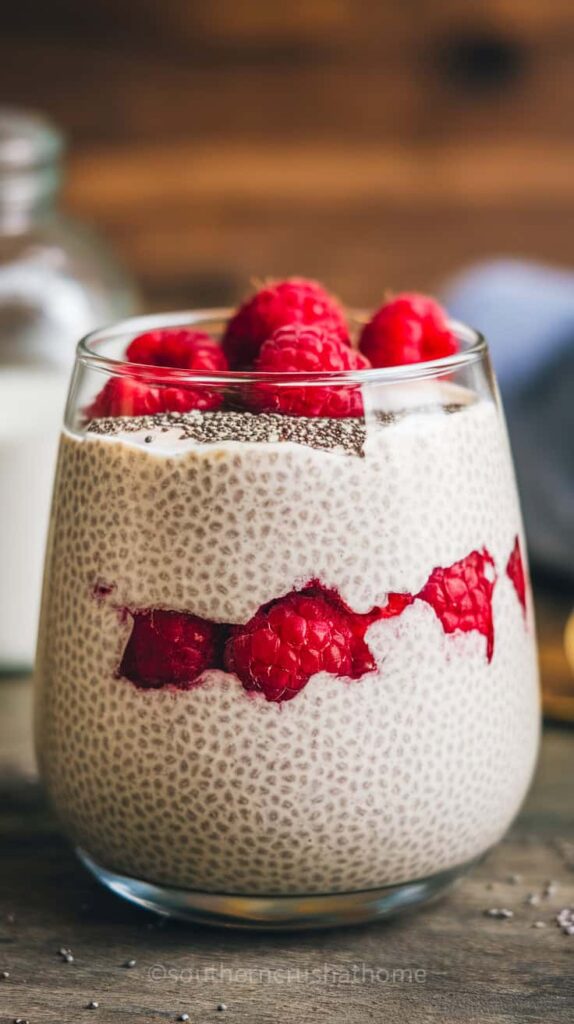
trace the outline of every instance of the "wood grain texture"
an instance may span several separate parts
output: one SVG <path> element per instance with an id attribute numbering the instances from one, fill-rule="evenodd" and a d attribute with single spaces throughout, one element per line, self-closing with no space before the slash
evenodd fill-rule
<path id="1" fill-rule="evenodd" d="M 376 301 L 386 287 L 433 288 L 462 264 L 500 254 L 571 263 L 574 215 L 572 110 L 574 106 L 574 6 L 564 0 L 541 6 L 532 0 L 498 0 L 464 5 L 452 0 L 412 0 L 404 4 L 366 0 L 304 0 L 281 6 L 260 0 L 123 0 L 56 1 L 24 0 L 5 11 L 0 45 L 0 91 L 3 101 L 43 106 L 70 132 L 73 150 L 67 203 L 74 212 L 96 221 L 142 281 L 153 308 L 235 300 L 253 276 L 299 272 L 322 277 L 355 305 Z"/>
<path id="2" fill-rule="evenodd" d="M 255 277 L 302 273 L 321 278 L 353 304 L 376 304 L 386 288 L 436 288 L 446 276 L 473 260 L 504 254 L 568 262 L 574 225 L 573 147 L 564 142 L 546 160 L 536 146 L 521 144 L 461 146 L 378 146 L 235 144 L 231 142 L 174 143 L 92 147 L 75 157 L 68 195 L 70 207 L 101 225 L 139 275 L 154 306 L 235 300 Z"/>

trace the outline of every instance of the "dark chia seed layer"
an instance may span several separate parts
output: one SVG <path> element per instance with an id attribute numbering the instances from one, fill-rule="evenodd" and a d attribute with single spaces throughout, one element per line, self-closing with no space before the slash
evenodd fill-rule
<path id="1" fill-rule="evenodd" d="M 146 416 L 93 419 L 88 426 L 88 432 L 99 435 L 142 434 L 144 443 L 152 444 L 159 435 L 179 430 L 178 440 L 205 444 L 227 442 L 275 443 L 288 442 L 301 444 L 316 449 L 363 457 L 368 424 L 364 418 L 333 419 L 286 416 L 274 413 L 254 413 L 246 411 L 227 411 L 205 412 L 197 410 L 185 413 L 172 412 Z M 411 409 L 389 412 L 375 411 L 373 422 L 380 426 L 387 426 L 403 418 Z M 462 404 L 451 403 L 447 405 L 424 406 L 415 411 L 430 413 L 441 412 L 451 414 L 466 407 Z"/>
<path id="2" fill-rule="evenodd" d="M 189 440 L 201 444 L 235 441 L 240 442 L 294 442 L 313 448 L 359 456 L 363 456 L 366 437 L 366 425 L 364 420 L 357 418 L 341 419 L 294 417 L 271 413 L 258 413 L 231 411 L 205 412 L 194 411 L 187 413 L 165 413 L 148 416 L 108 418 L 93 420 L 88 427 L 88 432 L 103 435 L 132 434 L 144 432 L 146 443 L 152 443 L 159 434 L 176 430 L 180 431 L 179 440 Z"/>

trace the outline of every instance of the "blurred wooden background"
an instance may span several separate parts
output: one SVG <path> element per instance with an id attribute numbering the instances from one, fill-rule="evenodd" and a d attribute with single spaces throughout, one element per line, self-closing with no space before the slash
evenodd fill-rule
<path id="1" fill-rule="evenodd" d="M 43 107 L 69 131 L 72 144 L 68 206 L 102 226 L 141 281 L 153 307 L 225 301 L 242 293 L 250 277 L 299 271 L 321 277 L 353 303 L 374 303 L 386 286 L 431 288 L 465 263 L 497 254 L 511 254 L 567 264 L 574 259 L 574 2 L 567 0 L 293 0 L 287 4 L 251 0 L 18 0 L 3 9 L 0 45 L 0 101 Z"/>

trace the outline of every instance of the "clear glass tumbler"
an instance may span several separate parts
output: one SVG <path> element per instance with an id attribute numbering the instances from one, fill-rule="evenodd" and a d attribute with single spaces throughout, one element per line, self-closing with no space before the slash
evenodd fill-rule
<path id="1" fill-rule="evenodd" d="M 262 927 L 304 927 L 367 920 L 424 901 L 446 887 L 500 839 L 519 808 L 531 779 L 538 746 L 539 704 L 534 628 L 520 514 L 509 448 L 484 340 L 466 327 L 452 324 L 461 344 L 458 354 L 429 363 L 333 374 L 192 373 L 125 362 L 126 344 L 143 330 L 192 324 L 220 338 L 227 313 L 212 311 L 133 319 L 89 336 L 79 345 L 60 449 L 49 539 L 37 664 L 37 747 L 44 784 L 65 828 L 88 867 L 111 889 L 146 907 L 193 920 Z M 326 389 L 333 417 L 298 416 L 300 395 Z"/>

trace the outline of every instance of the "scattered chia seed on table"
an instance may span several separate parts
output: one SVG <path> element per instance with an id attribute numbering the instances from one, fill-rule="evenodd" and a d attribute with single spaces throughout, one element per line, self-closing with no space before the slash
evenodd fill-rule
<path id="1" fill-rule="evenodd" d="M 562 930 L 565 935 L 574 935 L 574 907 L 565 907 L 556 916 L 556 923 Z"/>
<path id="2" fill-rule="evenodd" d="M 10 978 L 10 974 L 8 971 L 4 970 L 5 971 L 0 972 L 0 979 L 3 980 L 7 980 Z"/>
<path id="3" fill-rule="evenodd" d="M 511 910 L 506 908 L 491 908 L 484 911 L 485 916 L 497 919 L 509 919 L 513 917 L 515 913 Z"/>
<path id="4" fill-rule="evenodd" d="M 87 1005 L 87 1009 L 98 1009 L 99 1007 L 99 1002 L 96 1000 L 91 1000 Z"/>
<path id="5" fill-rule="evenodd" d="M 125 962 L 124 962 L 123 966 L 128 969 L 130 969 L 135 967 L 137 962 L 135 959 L 130 959 Z"/>

